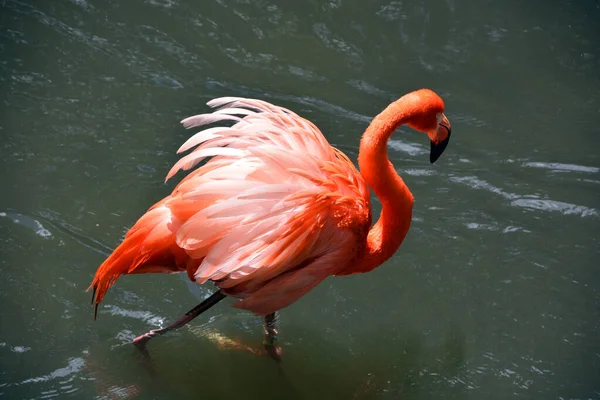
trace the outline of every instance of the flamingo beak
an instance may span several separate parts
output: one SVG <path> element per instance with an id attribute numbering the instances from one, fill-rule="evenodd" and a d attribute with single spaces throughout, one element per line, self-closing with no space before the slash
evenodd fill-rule
<path id="1" fill-rule="evenodd" d="M 451 127 L 449 122 L 446 117 L 442 113 L 442 119 L 438 126 L 437 133 L 431 141 L 430 156 L 430 162 L 433 163 L 440 157 L 448 145 L 451 134 Z"/>
<path id="2" fill-rule="evenodd" d="M 438 143 L 431 141 L 430 156 L 430 163 L 434 163 L 442 154 L 448 145 L 451 134 L 451 128 L 441 125 L 443 128 L 447 129 L 447 136 L 445 139 Z"/>

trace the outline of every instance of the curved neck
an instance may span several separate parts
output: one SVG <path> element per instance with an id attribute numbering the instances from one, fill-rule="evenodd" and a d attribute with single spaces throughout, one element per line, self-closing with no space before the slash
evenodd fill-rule
<path id="1" fill-rule="evenodd" d="M 379 219 L 369 232 L 367 238 L 366 249 L 353 266 L 348 266 L 353 270 L 349 273 L 367 272 L 382 264 L 394 254 L 404 239 L 409 229 L 412 217 L 413 196 L 402 179 L 396 172 L 388 157 L 387 148 L 387 143 L 392 133 L 400 126 L 408 122 L 413 114 L 411 105 L 404 97 L 391 104 L 373 120 L 362 137 L 359 152 L 359 165 L 360 171 L 366 182 L 373 190 L 382 203 L 382 209 Z"/>

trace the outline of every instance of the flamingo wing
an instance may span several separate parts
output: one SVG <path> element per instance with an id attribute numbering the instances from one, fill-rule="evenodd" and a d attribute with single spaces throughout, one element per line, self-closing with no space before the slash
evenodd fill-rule
<path id="1" fill-rule="evenodd" d="M 316 126 L 288 110 L 259 100 L 227 97 L 213 100 L 208 105 L 221 108 L 210 114 L 194 116 L 181 121 L 188 128 L 220 121 L 235 121 L 234 126 L 208 128 L 194 135 L 180 148 L 180 152 L 192 149 L 190 153 L 180 159 L 169 172 L 167 180 L 179 171 L 192 168 L 206 157 L 212 157 L 203 165 L 184 178 L 171 195 L 157 206 L 168 208 L 177 224 L 175 243 L 189 255 L 188 275 L 199 283 L 214 281 L 226 293 L 241 298 L 236 306 L 264 315 L 291 304 L 328 276 L 340 271 L 351 261 L 364 243 L 371 221 L 369 189 L 351 161 L 341 152 L 330 145 Z"/>

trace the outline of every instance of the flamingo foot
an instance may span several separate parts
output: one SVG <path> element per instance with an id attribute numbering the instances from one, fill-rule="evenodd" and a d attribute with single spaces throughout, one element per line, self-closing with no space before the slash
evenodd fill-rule
<path id="1" fill-rule="evenodd" d="M 152 338 L 157 335 L 155 334 L 155 330 L 152 330 L 148 332 L 135 338 L 132 343 L 136 346 L 136 347 L 141 348 L 145 347 L 147 342 Z"/>
<path id="2" fill-rule="evenodd" d="M 270 357 L 278 363 L 282 363 L 281 352 L 281 347 L 276 345 L 275 343 L 270 344 L 265 342 L 263 345 L 265 350 Z"/>
<path id="3" fill-rule="evenodd" d="M 272 313 L 265 316 L 264 321 L 264 337 L 263 344 L 264 348 L 268 355 L 278 363 L 282 363 L 281 352 L 281 348 L 277 344 L 277 339 L 278 331 L 276 328 L 276 322 L 277 318 L 276 313 Z"/>

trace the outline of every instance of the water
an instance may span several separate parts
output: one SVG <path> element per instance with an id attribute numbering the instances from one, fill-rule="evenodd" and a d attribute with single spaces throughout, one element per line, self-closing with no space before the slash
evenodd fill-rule
<path id="1" fill-rule="evenodd" d="M 0 182 L 1 275 L 0 308 L 0 395 L 7 398 L 148 398 L 499 399 L 600 399 L 600 271 L 600 169 L 598 122 L 600 99 L 599 5 L 597 1 L 516 2 L 448 0 L 443 2 L 362 1 L 334 0 L 328 2 L 136 0 L 2 1 L 0 15 Z M 355 160 L 360 135 L 372 117 L 399 95 L 425 85 L 443 95 L 454 133 L 449 147 L 436 166 L 429 166 L 427 138 L 402 128 L 390 142 L 390 157 L 416 196 L 413 226 L 399 253 L 386 265 L 367 275 L 330 279 L 281 314 L 280 328 L 285 361 L 283 376 L 272 361 L 240 348 L 218 346 L 233 342 L 260 349 L 261 325 L 255 317 L 221 303 L 191 326 L 150 344 L 156 375 L 145 369 L 129 341 L 137 334 L 174 319 L 208 294 L 210 288 L 191 285 L 181 276 L 144 275 L 122 278 L 109 294 L 94 323 L 86 289 L 96 268 L 145 208 L 168 193 L 175 183 L 162 181 L 177 157 L 174 152 L 189 134 L 177 124 L 181 118 L 206 110 L 205 101 L 223 95 L 259 97 L 290 108 L 314 121 L 331 141 Z"/>

